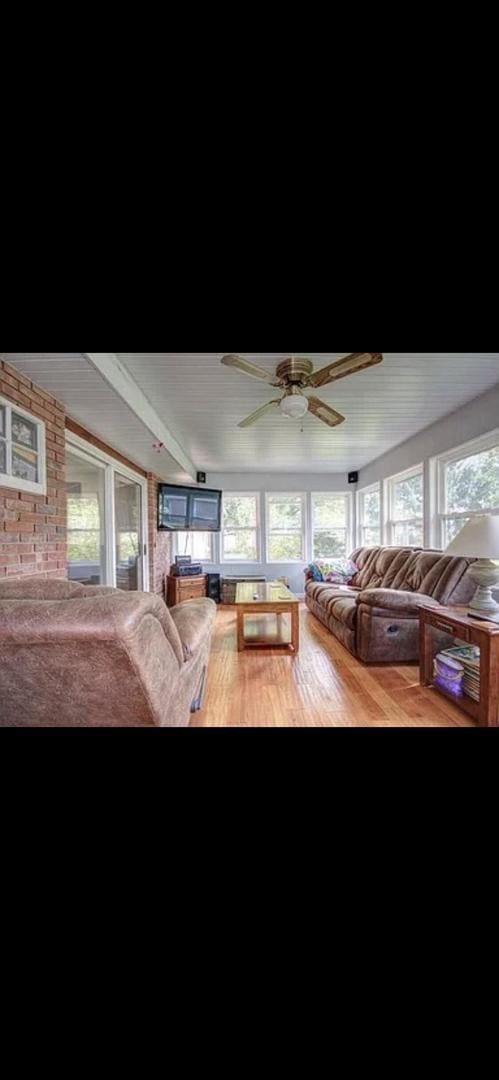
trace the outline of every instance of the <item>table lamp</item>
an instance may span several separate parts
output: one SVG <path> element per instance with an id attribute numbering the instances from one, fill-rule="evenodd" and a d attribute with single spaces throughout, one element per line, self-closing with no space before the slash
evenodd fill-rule
<path id="1" fill-rule="evenodd" d="M 492 589 L 499 586 L 499 562 L 494 560 L 499 560 L 499 516 L 483 515 L 470 520 L 446 549 L 446 554 L 474 558 L 478 560 L 469 567 L 469 575 L 477 584 L 477 592 L 468 606 L 472 609 L 483 612 L 499 612 L 499 606 L 493 598 Z"/>

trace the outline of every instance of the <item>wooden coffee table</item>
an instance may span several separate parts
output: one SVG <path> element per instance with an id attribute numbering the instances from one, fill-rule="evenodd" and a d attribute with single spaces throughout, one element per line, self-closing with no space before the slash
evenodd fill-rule
<path id="1" fill-rule="evenodd" d="M 237 586 L 236 599 L 238 631 L 238 651 L 242 653 L 246 648 L 265 647 L 282 647 L 293 650 L 296 655 L 300 648 L 299 600 L 286 587 L 278 582 L 260 584 L 242 583 Z M 268 619 L 268 615 L 275 615 L 275 620 Z M 289 620 L 283 616 L 290 616 Z"/>

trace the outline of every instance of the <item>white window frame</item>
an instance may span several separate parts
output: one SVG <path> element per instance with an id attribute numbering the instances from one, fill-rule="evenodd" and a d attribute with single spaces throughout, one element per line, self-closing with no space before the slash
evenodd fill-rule
<path id="1" fill-rule="evenodd" d="M 357 531 L 357 543 L 358 547 L 367 547 L 363 533 L 367 527 L 364 522 L 364 496 L 377 492 L 379 494 L 380 502 L 379 533 L 379 545 L 382 546 L 383 542 L 383 508 L 382 485 L 380 480 L 356 492 Z"/>
<path id="2" fill-rule="evenodd" d="M 228 491 L 223 493 L 222 518 L 222 527 L 220 539 L 220 558 L 221 564 L 228 565 L 262 565 L 262 559 L 261 497 L 261 492 L 249 491 L 238 492 L 236 491 Z M 248 531 L 248 527 L 255 530 L 256 534 L 257 557 L 255 560 L 239 559 L 233 557 L 225 556 L 225 549 L 224 540 L 225 536 L 224 519 L 224 510 L 225 500 L 229 498 L 254 498 L 256 506 L 256 526 L 236 528 L 233 528 L 229 531 Z"/>
<path id="3" fill-rule="evenodd" d="M 269 565 L 302 565 L 307 562 L 308 536 L 308 510 L 306 493 L 302 492 L 289 491 L 287 492 L 265 492 L 265 498 L 266 520 L 266 563 Z M 296 559 L 276 560 L 270 558 L 269 551 L 271 536 L 280 531 L 278 530 L 271 532 L 270 527 L 270 501 L 274 499 L 300 498 L 302 503 L 302 526 L 301 530 L 302 540 L 302 558 Z"/>
<path id="4" fill-rule="evenodd" d="M 321 497 L 342 498 L 346 504 L 346 558 L 348 558 L 353 550 L 353 496 L 352 492 L 338 491 L 311 492 L 310 534 L 310 542 L 311 556 L 313 560 L 316 558 L 315 554 L 314 502 L 314 500 Z M 324 558 L 321 556 L 317 556 L 317 558 Z M 321 529 L 323 532 L 328 530 Z"/>
<path id="5" fill-rule="evenodd" d="M 207 530 L 195 530 L 195 531 L 187 529 L 188 530 L 178 530 L 172 531 L 172 552 L 173 558 L 180 554 L 179 549 L 179 537 L 180 533 L 188 533 L 193 536 L 197 532 L 205 532 L 210 535 L 210 555 L 208 559 L 202 559 L 203 565 L 212 566 L 217 564 L 215 548 L 216 534 Z"/>
<path id="6" fill-rule="evenodd" d="M 46 450 L 46 430 L 44 421 L 35 416 L 31 413 L 10 400 L 0 396 L 0 404 L 5 410 L 5 434 L 1 440 L 6 442 L 7 468 L 7 473 L 0 472 L 0 486 L 11 489 L 45 496 L 47 491 Z M 26 480 L 12 475 L 12 415 L 13 411 L 37 427 L 37 451 L 40 481 L 36 482 Z M 26 451 L 31 448 L 25 447 Z"/>
<path id="7" fill-rule="evenodd" d="M 445 543 L 445 522 L 450 519 L 462 518 L 463 522 L 486 514 L 499 515 L 499 507 L 485 507 L 477 511 L 470 511 L 453 512 L 447 511 L 446 470 L 448 465 L 458 462 L 495 448 L 499 446 L 499 427 L 487 434 L 456 447 L 432 459 L 432 468 L 436 481 L 436 508 L 434 528 L 435 532 L 434 541 L 437 548 L 443 548 Z"/>
<path id="8" fill-rule="evenodd" d="M 423 535 L 422 548 L 425 544 L 425 511 L 427 495 L 424 462 L 421 463 L 399 473 L 386 478 L 384 482 L 385 528 L 388 546 L 395 546 L 394 536 L 395 528 L 400 525 L 421 525 Z M 393 516 L 394 500 L 394 486 L 399 483 L 420 475 L 422 476 L 423 490 L 423 506 L 421 518 L 415 517 L 395 520 Z"/>
<path id="9" fill-rule="evenodd" d="M 116 587 L 117 578 L 115 528 L 115 473 L 125 477 L 140 485 L 141 493 L 142 541 L 142 572 L 143 582 L 142 591 L 150 592 L 149 563 L 149 524 L 148 487 L 146 478 L 130 469 L 112 456 L 97 448 L 72 432 L 66 431 L 66 444 L 68 449 L 83 460 L 105 470 L 105 518 L 106 552 L 105 580 L 101 584 Z"/>

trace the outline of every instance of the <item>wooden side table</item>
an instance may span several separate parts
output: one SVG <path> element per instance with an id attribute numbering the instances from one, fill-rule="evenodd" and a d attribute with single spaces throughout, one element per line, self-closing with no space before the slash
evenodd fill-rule
<path id="1" fill-rule="evenodd" d="M 445 608 L 422 607 L 420 611 L 420 677 L 421 685 L 426 687 L 434 685 L 434 675 L 433 664 L 436 653 L 432 638 L 434 631 L 450 635 L 467 644 L 478 646 L 480 650 L 480 701 L 476 702 L 471 698 L 464 695 L 458 698 L 440 686 L 434 686 L 435 692 L 442 694 L 456 705 L 474 718 L 482 727 L 499 727 L 499 625 L 474 619 L 471 610 L 465 607 Z"/>
<path id="2" fill-rule="evenodd" d="M 165 586 L 166 602 L 168 607 L 173 607 L 185 601 L 206 597 L 207 593 L 207 579 L 206 575 L 190 577 L 179 577 L 172 575 L 167 575 L 165 581 Z"/>

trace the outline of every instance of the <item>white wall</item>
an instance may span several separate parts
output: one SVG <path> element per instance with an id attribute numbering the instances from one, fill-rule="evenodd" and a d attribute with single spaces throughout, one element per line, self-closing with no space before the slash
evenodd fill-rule
<path id="1" fill-rule="evenodd" d="M 270 564 L 266 562 L 266 528 L 264 492 L 288 492 L 305 493 L 310 496 L 313 491 L 317 493 L 334 492 L 354 492 L 354 486 L 348 484 L 347 475 L 256 473 L 229 473 L 219 474 L 211 473 L 207 475 L 207 487 L 223 490 L 225 492 L 261 492 L 262 534 L 262 562 L 258 564 L 252 563 L 228 563 L 206 566 L 207 571 L 229 576 L 240 573 L 244 575 L 261 575 L 270 580 L 284 576 L 289 577 L 291 590 L 300 596 L 304 593 L 304 571 L 309 560 L 299 564 Z M 355 499 L 352 498 L 352 546 L 355 533 Z M 310 514 L 311 501 L 309 497 L 307 501 L 307 513 Z"/>
<path id="2" fill-rule="evenodd" d="M 434 524 L 434 511 L 429 494 L 435 487 L 431 472 L 433 458 L 492 431 L 499 426 L 499 383 L 493 388 L 453 413 L 449 414 L 361 470 L 359 474 L 359 490 L 422 463 L 424 467 L 425 493 L 425 546 L 430 547 L 435 545 Z M 382 485 L 382 518 L 383 516 L 383 483 Z"/>
<path id="3" fill-rule="evenodd" d="M 491 390 L 427 428 L 361 470 L 359 477 L 359 488 L 363 488 L 381 479 L 393 475 L 454 448 L 494 429 L 499 426 L 499 384 Z"/>

